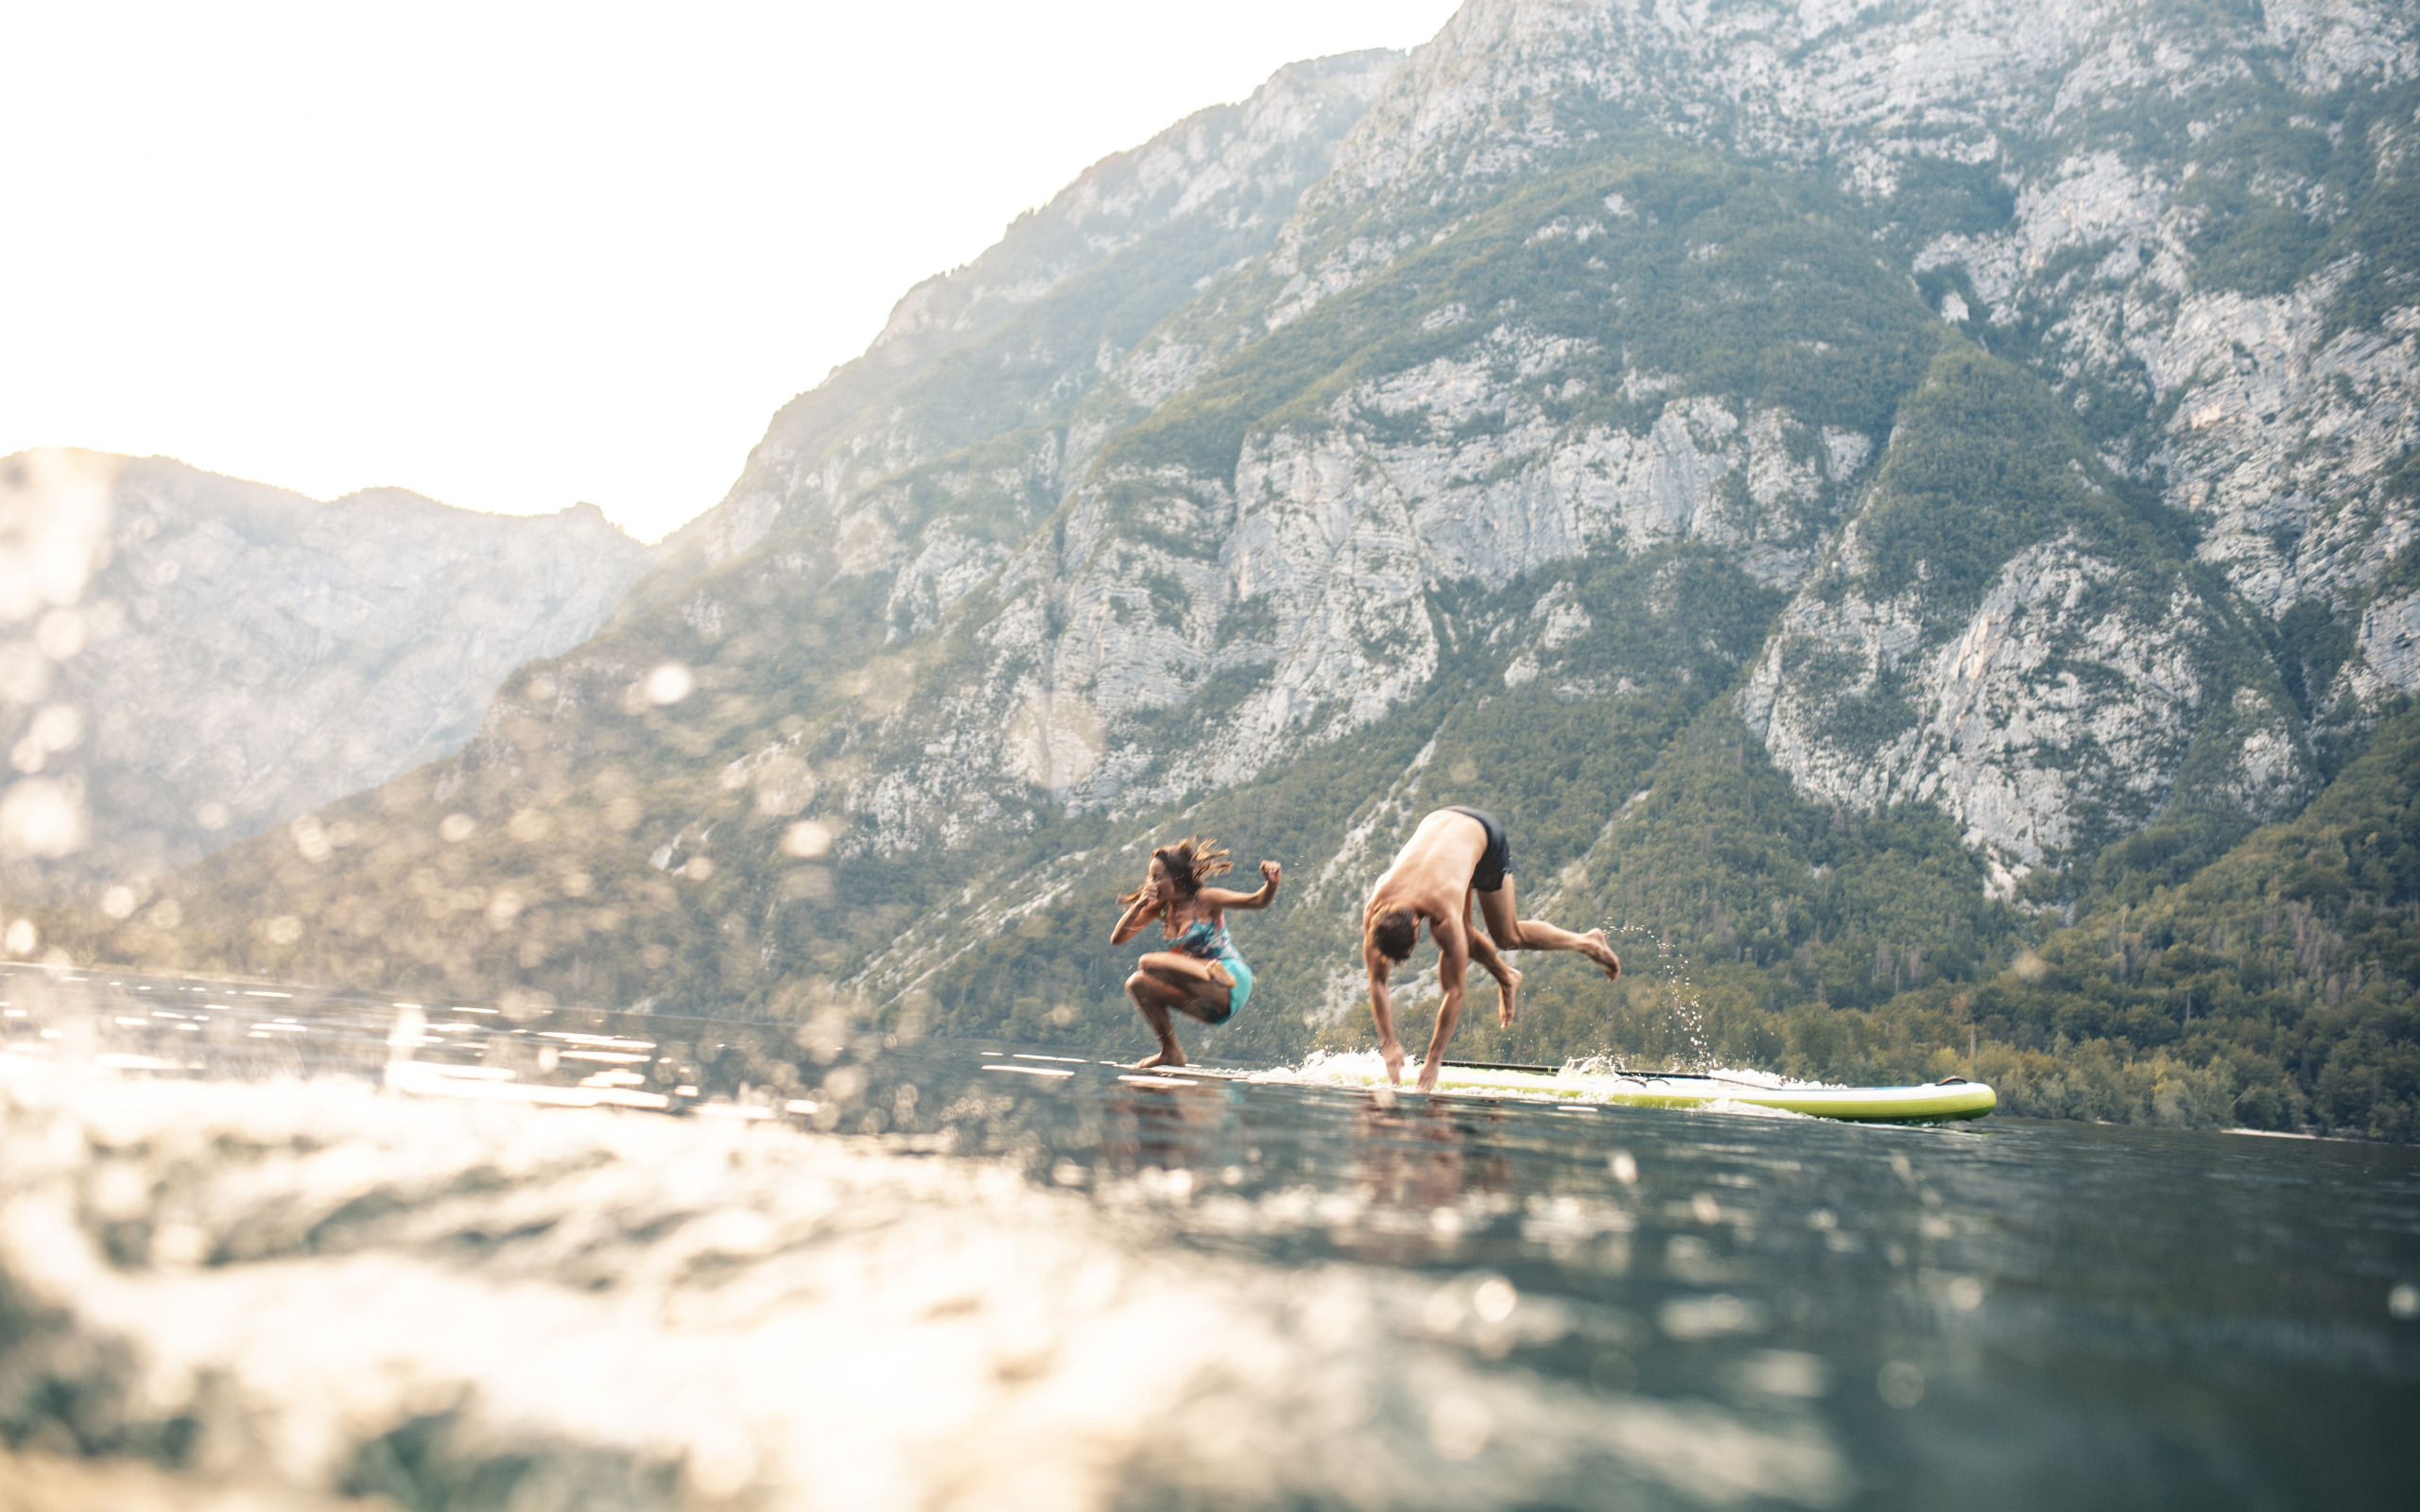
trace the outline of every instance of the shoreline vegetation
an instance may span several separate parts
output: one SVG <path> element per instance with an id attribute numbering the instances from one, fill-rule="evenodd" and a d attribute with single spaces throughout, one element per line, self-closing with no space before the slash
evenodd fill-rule
<path id="1" fill-rule="evenodd" d="M 1970 914 L 1998 917 L 2001 930 L 1967 928 L 1983 944 L 1971 963 L 1958 960 L 1956 934 L 1937 929 L 1902 951 L 1876 941 L 1872 921 L 1927 899 L 1936 877 L 1920 847 L 1937 827 L 1917 816 L 1870 836 L 1844 831 L 1825 874 L 1846 885 L 1809 908 L 1817 917 L 1797 947 L 1779 954 L 1744 939 L 1732 895 L 1757 890 L 1736 850 L 1758 839 L 1793 839 L 1788 816 L 1770 807 L 1757 830 L 1713 824 L 1703 806 L 1678 801 L 1625 837 L 1621 867 L 1663 883 L 1640 906 L 1673 908 L 1658 931 L 1634 924 L 1616 935 L 1626 976 L 1611 987 L 1564 962 L 1530 962 L 1520 1019 L 1509 1031 L 1495 1024 L 1484 976 L 1476 978 L 1455 1057 L 1554 1063 L 1598 1054 L 1672 1068 L 1721 1063 L 1841 1084 L 1910 1084 L 1955 1074 L 1994 1086 L 2005 1115 L 2404 1142 L 2420 1141 L 2420 1012 L 2412 986 L 2420 958 L 2420 708 L 2385 718 L 2335 780 L 2294 819 L 2256 831 L 2178 883 L 2108 867 L 2068 905 L 1991 905 L 1974 885 Z M 747 1018 L 804 1020 L 842 1005 L 873 1026 L 1125 1052 L 1134 1031 L 1093 1011 L 1063 1018 L 982 989 L 1007 974 L 1032 982 L 1034 960 L 1018 958 L 882 1003 L 854 1002 L 823 983 L 732 1007 Z M 1375 1044 L 1365 1001 L 1356 997 L 1325 1023 L 1267 1010 L 1207 1037 L 1210 1058 L 1297 1061 L 1310 1050 L 1367 1050 Z M 82 964 L 159 931 L 126 932 L 93 915 L 40 911 L 43 939 Z M 181 951 L 121 963 L 128 969 L 276 972 L 179 930 Z M 1034 954 L 1062 957 L 1041 979 L 1080 993 L 1087 968 L 1125 966 L 1085 940 Z M 1299 978 L 1300 919 L 1270 968 Z M 435 987 L 424 975 L 376 987 L 403 993 Z M 521 997 L 534 1010 L 557 1005 L 553 993 Z M 629 1007 L 564 996 L 562 1006 Z M 1020 932 L 1010 945 L 1058 943 Z M 1720 741 L 1709 765 L 1732 767 Z M 1803 818 L 1832 831 L 1828 810 Z"/>

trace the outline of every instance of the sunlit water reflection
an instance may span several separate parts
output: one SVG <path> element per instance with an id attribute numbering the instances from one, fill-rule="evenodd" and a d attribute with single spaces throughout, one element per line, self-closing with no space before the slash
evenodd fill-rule
<path id="1" fill-rule="evenodd" d="M 524 1022 L 454 1006 L 260 996 L 275 988 L 18 973 L 9 983 L 0 1112 L 0 1493 L 68 1506 L 112 1489 L 386 1498 L 410 1507 L 1840 1506 L 2400 1504 L 2420 1362 L 2420 1151 L 2009 1121 L 1941 1129 L 1375 1093 L 1317 1074 L 1258 1084 L 1132 1075 L 1066 1052 L 942 1042 L 883 1046 L 833 1023 L 799 1030 L 583 1014 Z"/>

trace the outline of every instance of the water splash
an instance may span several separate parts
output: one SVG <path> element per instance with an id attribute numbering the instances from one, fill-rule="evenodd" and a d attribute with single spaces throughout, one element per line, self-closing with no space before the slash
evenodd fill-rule
<path id="1" fill-rule="evenodd" d="M 1642 925 L 1607 922 L 1601 925 L 1609 936 L 1636 936 L 1651 947 L 1656 957 L 1651 979 L 1671 1018 L 1685 1049 L 1675 1057 L 1672 1069 L 1700 1073 L 1712 1069 L 1713 1053 L 1703 1001 L 1670 938 Z M 1625 977 L 1634 974 L 1630 963 L 1633 953 L 1623 953 Z M 1608 1047 L 1603 1056 L 1618 1062 L 1618 1053 Z"/>

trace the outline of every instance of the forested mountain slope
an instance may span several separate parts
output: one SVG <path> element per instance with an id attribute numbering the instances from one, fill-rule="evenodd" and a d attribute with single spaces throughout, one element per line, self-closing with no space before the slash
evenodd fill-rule
<path id="1" fill-rule="evenodd" d="M 1471 1036 L 1530 1054 L 1701 1049 L 1836 1076 L 1973 1064 L 2005 1070 L 2014 1107 L 2410 1131 L 2408 981 L 2370 954 L 2356 988 L 2287 1024 L 2287 986 L 2224 1022 L 2155 1034 L 2139 1003 L 2061 972 L 2109 906 L 2137 915 L 2240 872 L 2246 886 L 2331 779 L 2410 798 L 2408 765 L 2379 723 L 2420 685 L 2420 566 L 2412 556 L 2414 364 L 2420 359 L 2420 36 L 2406 9 L 2358 5 L 1952 2 L 1652 7 L 1477 0 L 1400 67 L 1343 60 L 1288 72 L 1242 110 L 1202 216 L 1120 220 L 1081 270 L 1036 274 L 1023 304 L 969 272 L 903 304 L 894 333 L 779 418 L 730 498 L 609 632 L 513 679 L 457 760 L 349 801 L 320 819 L 354 841 L 317 857 L 268 841 L 194 874 L 182 928 L 121 930 L 109 949 L 454 989 L 787 1013 L 843 991 L 890 1017 L 961 1031 L 1114 1043 L 1132 1024 L 1107 897 L 1139 870 L 1146 838 L 1202 828 L 1288 865 L 1279 907 L 1238 931 L 1261 988 L 1213 1054 L 1288 1055 L 1363 1033 L 1352 941 L 1360 890 L 1430 805 L 1478 801 L 1511 823 L 1524 902 L 1570 923 L 1625 929 L 1634 982 L 1542 963 L 1526 1022 Z M 2293 927 L 2398 936 L 2412 898 L 2390 878 Z M 1000 266 L 1074 268 L 1011 234 Z"/>

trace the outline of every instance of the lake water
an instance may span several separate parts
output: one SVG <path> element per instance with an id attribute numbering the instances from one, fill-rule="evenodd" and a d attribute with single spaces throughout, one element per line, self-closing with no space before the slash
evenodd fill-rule
<path id="1" fill-rule="evenodd" d="M 1166 1083 L 1052 1049 L 856 1039 L 838 1022 L 802 1031 L 579 1013 L 531 1021 L 168 978 L 11 974 L 0 1049 L 0 1505 L 334 1506 L 366 1495 L 413 1508 L 1875 1507 L 2404 1505 L 2420 1400 L 2420 1149 L 1994 1119 L 1947 1128 L 1860 1127 L 1800 1118 L 1375 1094 L 1325 1081 Z"/>

